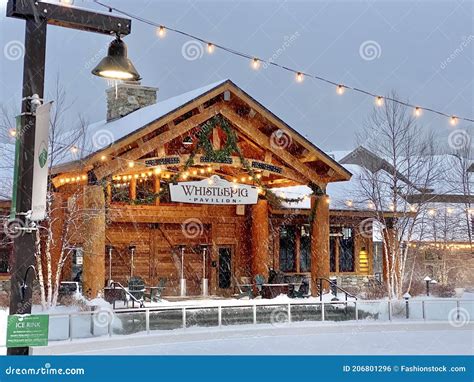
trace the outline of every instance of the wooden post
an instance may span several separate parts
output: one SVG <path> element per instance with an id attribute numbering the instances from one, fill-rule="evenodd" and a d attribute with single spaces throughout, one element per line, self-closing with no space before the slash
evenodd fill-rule
<path id="1" fill-rule="evenodd" d="M 268 276 L 268 269 L 270 261 L 269 240 L 269 223 L 268 202 L 261 198 L 251 209 L 251 244 L 252 266 L 252 272 L 253 276 L 259 274 L 267 278 Z"/>
<path id="2" fill-rule="evenodd" d="M 329 205 L 327 195 L 315 196 L 311 196 L 311 206 L 315 213 L 314 220 L 312 224 L 311 233 L 311 280 L 312 294 L 314 297 L 317 293 L 317 278 L 322 277 L 328 277 L 330 268 L 329 249 Z"/>
<path id="3" fill-rule="evenodd" d="M 130 200 L 135 200 L 136 198 L 136 192 L 137 180 L 134 176 L 130 181 L 129 190 L 129 196 Z"/>
<path id="4" fill-rule="evenodd" d="M 83 268 L 83 291 L 84 295 L 90 298 L 95 298 L 104 287 L 105 283 L 105 200 L 103 190 L 101 186 L 92 185 L 84 187 L 84 219 L 88 219 L 85 227 L 83 247 L 84 251 Z"/>
<path id="5" fill-rule="evenodd" d="M 154 188 L 153 189 L 155 194 L 157 194 L 160 192 L 161 186 L 160 182 L 161 178 L 159 175 L 155 175 L 154 179 L 154 183 L 153 184 Z M 155 200 L 155 205 L 157 205 L 157 207 L 160 203 L 160 199 L 157 197 Z"/>

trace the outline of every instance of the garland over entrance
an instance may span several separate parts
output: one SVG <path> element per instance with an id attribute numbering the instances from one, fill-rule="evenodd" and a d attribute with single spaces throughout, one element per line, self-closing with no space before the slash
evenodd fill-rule
<path id="1" fill-rule="evenodd" d="M 183 173 L 195 164 L 195 158 L 200 149 L 209 163 L 224 163 L 230 157 L 236 154 L 240 160 L 241 166 L 245 169 L 256 184 L 260 189 L 263 196 L 267 199 L 271 206 L 277 208 L 281 207 L 283 203 L 297 203 L 303 201 L 306 197 L 291 198 L 283 197 L 275 193 L 265 185 L 257 175 L 249 162 L 244 156 L 238 144 L 237 136 L 234 130 L 230 124 L 222 115 L 218 114 L 210 119 L 202 125 L 198 132 L 194 134 L 194 138 L 197 139 L 197 143 L 190 154 L 183 167 L 171 177 L 167 183 L 177 183 Z M 223 147 L 219 149 L 215 149 L 212 144 L 212 131 L 218 127 L 225 133 L 226 137 Z M 169 186 L 162 188 L 158 193 L 154 193 L 139 201 L 135 200 L 130 200 L 131 203 L 141 204 L 154 202 L 158 198 L 163 197 L 169 193 Z M 317 186 L 309 184 L 313 191 L 313 195 L 321 195 L 325 193 Z M 312 220 L 310 215 L 310 221 Z"/>

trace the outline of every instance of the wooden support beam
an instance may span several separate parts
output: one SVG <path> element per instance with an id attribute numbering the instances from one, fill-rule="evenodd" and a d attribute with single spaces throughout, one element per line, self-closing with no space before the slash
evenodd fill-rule
<path id="1" fill-rule="evenodd" d="M 226 88 L 230 90 L 237 96 L 245 100 L 251 108 L 255 109 L 260 115 L 279 128 L 283 130 L 292 137 L 293 141 L 299 144 L 311 152 L 318 152 L 317 159 L 333 168 L 337 168 L 338 175 L 337 180 L 349 180 L 351 176 L 350 172 L 340 165 L 318 148 L 312 144 L 297 132 L 260 104 L 253 99 L 245 92 L 232 84 L 226 84 Z"/>
<path id="2" fill-rule="evenodd" d="M 269 238 L 269 209 L 267 200 L 259 199 L 256 205 L 251 206 L 251 255 L 252 273 L 254 277 L 259 274 L 263 276 L 267 279 L 269 270 L 270 261 Z"/>
<path id="3" fill-rule="evenodd" d="M 39 17 L 45 19 L 48 24 L 73 29 L 111 35 L 115 34 L 126 35 L 130 34 L 131 30 L 131 20 L 129 19 L 110 14 L 100 13 L 90 10 L 38 1 L 16 0 L 9 0 L 7 7 L 7 16 L 22 19 Z"/>
<path id="4" fill-rule="evenodd" d="M 136 195 L 137 179 L 133 177 L 130 181 L 129 188 L 129 196 L 130 200 L 136 200 Z"/>
<path id="5" fill-rule="evenodd" d="M 119 158 L 113 160 L 101 166 L 94 170 L 97 179 L 101 179 L 106 176 L 124 170 L 127 166 L 127 160 L 135 160 L 160 147 L 164 147 L 165 144 L 189 131 L 220 112 L 220 105 L 213 105 L 204 111 L 203 113 L 197 114 L 182 122 L 174 126 L 174 128 L 159 135 L 145 142 L 140 146 L 125 153 Z"/>
<path id="6" fill-rule="evenodd" d="M 83 290 L 84 296 L 91 298 L 95 298 L 105 285 L 105 202 L 103 190 L 101 186 L 84 186 L 84 210 L 88 212 L 84 215 L 84 219 L 87 219 L 87 224 L 84 224 L 85 229 L 83 247 L 84 252 L 82 277 L 83 279 Z"/>
<path id="7" fill-rule="evenodd" d="M 311 198 L 311 207 L 315 209 L 314 220 L 311 227 L 311 278 L 312 294 L 314 297 L 317 293 L 317 279 L 320 277 L 328 277 L 330 269 L 329 262 L 329 205 L 326 195 L 317 196 L 313 195 Z"/>
<path id="8" fill-rule="evenodd" d="M 295 170 L 306 178 L 306 180 L 315 183 L 321 187 L 325 185 L 318 174 L 300 162 L 288 152 L 283 149 L 273 147 L 270 143 L 270 138 L 252 125 L 249 121 L 241 117 L 231 108 L 225 105 L 221 108 L 221 114 L 228 119 L 239 128 L 242 132 L 255 141 L 261 146 L 268 149 L 270 151 L 275 155 L 290 165 Z"/>
<path id="9" fill-rule="evenodd" d="M 153 189 L 155 194 L 157 194 L 159 193 L 161 189 L 161 185 L 160 183 L 161 179 L 160 175 L 155 175 L 154 178 Z M 159 205 L 160 203 L 160 199 L 158 198 L 156 198 L 155 203 L 155 205 Z"/>

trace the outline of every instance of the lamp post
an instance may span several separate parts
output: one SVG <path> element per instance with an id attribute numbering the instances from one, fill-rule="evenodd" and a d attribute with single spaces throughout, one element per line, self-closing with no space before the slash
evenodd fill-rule
<path id="1" fill-rule="evenodd" d="M 25 27 L 22 101 L 21 110 L 19 132 L 16 137 L 17 141 L 16 154 L 18 160 L 15 171 L 17 175 L 14 184 L 12 203 L 12 216 L 18 220 L 22 228 L 22 235 L 15 237 L 13 247 L 13 263 L 11 269 L 11 283 L 10 314 L 30 314 L 32 301 L 32 287 L 33 280 L 24 279 L 24 275 L 35 263 L 35 229 L 31 227 L 27 215 L 32 209 L 32 198 L 36 116 L 35 111 L 37 104 L 42 100 L 44 92 L 45 59 L 46 55 L 46 33 L 48 24 L 73 29 L 111 35 L 109 34 L 129 35 L 131 28 L 131 19 L 98 13 L 68 6 L 30 0 L 10 0 L 7 4 L 6 16 L 25 20 Z M 29 355 L 28 347 L 7 348 L 7 355 Z"/>
<path id="2" fill-rule="evenodd" d="M 207 253 L 208 248 L 206 244 L 202 244 L 204 245 L 201 245 L 202 251 L 202 262 L 203 260 L 202 269 L 203 274 L 202 277 L 202 296 L 208 296 L 208 279 L 206 273 Z"/>
<path id="3" fill-rule="evenodd" d="M 407 291 L 403 296 L 404 300 L 405 298 L 406 310 L 406 317 L 408 320 L 409 316 L 409 300 L 411 297 L 411 296 Z"/>
<path id="4" fill-rule="evenodd" d="M 108 274 L 108 280 L 107 285 L 110 286 L 111 286 L 112 280 L 112 254 L 114 247 L 111 245 L 107 245 L 106 247 L 108 254 L 109 265 Z"/>
<path id="5" fill-rule="evenodd" d="M 427 296 L 431 295 L 428 293 L 430 292 L 429 289 L 430 282 L 433 280 L 428 276 L 427 275 L 424 279 L 424 280 L 426 284 L 426 294 Z"/>
<path id="6" fill-rule="evenodd" d="M 181 269 L 180 280 L 180 296 L 184 297 L 185 295 L 186 297 L 186 280 L 184 277 L 184 261 L 185 245 L 180 245 L 179 248 L 181 256 L 181 266 L 180 271 Z"/>
<path id="7" fill-rule="evenodd" d="M 136 247 L 136 246 L 132 244 L 133 245 L 129 245 L 130 257 L 130 278 L 132 278 L 134 273 L 134 258 Z"/>

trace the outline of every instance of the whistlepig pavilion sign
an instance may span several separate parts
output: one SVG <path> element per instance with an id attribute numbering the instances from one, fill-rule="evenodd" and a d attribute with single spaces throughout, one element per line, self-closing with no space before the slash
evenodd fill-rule
<path id="1" fill-rule="evenodd" d="M 256 187 L 243 184 L 232 183 L 220 178 L 216 175 L 200 181 L 182 182 L 174 184 L 170 184 L 170 195 L 173 202 L 191 203 L 200 204 L 236 205 L 243 204 L 256 204 L 258 199 L 258 191 Z"/>

